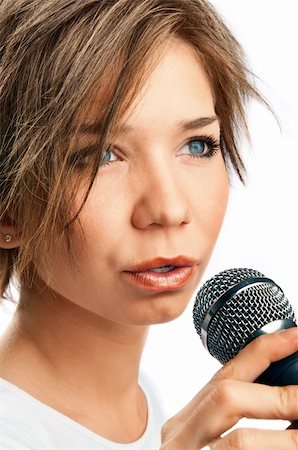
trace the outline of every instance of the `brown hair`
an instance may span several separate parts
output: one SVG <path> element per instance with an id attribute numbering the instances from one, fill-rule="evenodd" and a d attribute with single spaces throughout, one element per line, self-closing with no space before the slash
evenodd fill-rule
<path id="1" fill-rule="evenodd" d="M 99 151 L 88 174 L 84 197 L 80 209 L 74 212 L 72 205 L 78 183 L 73 183 L 75 161 L 69 166 L 70 148 L 79 125 L 78 112 L 84 111 L 94 92 L 102 91 L 102 101 L 97 113 L 101 124 L 98 136 L 99 148 L 103 148 L 112 129 L 132 100 L 153 63 L 153 55 L 172 35 L 181 38 L 195 49 L 210 79 L 215 100 L 215 110 L 221 122 L 221 147 L 226 164 L 232 166 L 243 182 L 245 169 L 238 150 L 239 133 L 244 131 L 248 135 L 245 111 L 246 101 L 253 97 L 269 106 L 254 86 L 252 74 L 246 65 L 241 47 L 210 4 L 203 0 L 1 0 L 0 9 L 0 222 L 12 221 L 21 227 L 21 246 L 14 249 L 0 249 L 0 296 L 7 297 L 7 287 L 14 271 L 22 285 L 31 285 L 34 278 L 34 260 L 43 256 L 55 238 L 67 242 L 71 261 L 70 235 L 72 226 L 88 196 L 104 153 Z"/>

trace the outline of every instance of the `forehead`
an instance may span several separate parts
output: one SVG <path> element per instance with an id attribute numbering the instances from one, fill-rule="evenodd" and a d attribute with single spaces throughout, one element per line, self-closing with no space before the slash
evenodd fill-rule
<path id="1" fill-rule="evenodd" d="M 158 112 L 162 108 L 165 123 L 169 120 L 183 127 L 182 118 L 215 116 L 214 109 L 214 102 L 211 83 L 196 52 L 190 45 L 179 39 L 173 38 L 166 43 L 159 51 L 152 67 L 146 74 L 127 109 L 123 113 L 114 132 L 128 133 L 136 129 L 138 125 L 160 119 Z M 82 133 L 95 133 L 100 132 L 101 119 L 104 114 L 113 93 L 113 79 L 115 72 L 107 71 L 106 79 L 102 81 L 100 85 L 81 113 Z"/>
<path id="2" fill-rule="evenodd" d="M 144 123 L 150 119 L 151 122 L 157 122 L 162 119 L 164 126 L 168 122 L 179 123 L 182 118 L 202 116 L 210 115 L 214 114 L 214 103 L 211 84 L 205 71 L 204 68 L 194 50 L 187 44 L 182 41 L 175 40 L 167 45 L 162 56 L 152 72 L 148 76 L 141 90 L 136 97 L 130 108 L 124 116 L 123 121 L 128 124 L 135 121 Z"/>

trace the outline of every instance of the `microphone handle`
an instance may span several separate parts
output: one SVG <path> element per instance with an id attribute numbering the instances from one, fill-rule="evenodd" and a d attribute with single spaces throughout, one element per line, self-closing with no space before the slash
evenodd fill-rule
<path id="1" fill-rule="evenodd" d="M 295 353 L 279 361 L 273 362 L 255 381 L 255 383 L 259 383 L 274 386 L 298 385 L 298 352 Z M 291 424 L 287 429 L 298 429 L 298 420 L 294 420 Z"/>
<path id="2" fill-rule="evenodd" d="M 281 360 L 272 363 L 254 382 L 273 386 L 298 385 L 298 352 L 295 353 Z"/>

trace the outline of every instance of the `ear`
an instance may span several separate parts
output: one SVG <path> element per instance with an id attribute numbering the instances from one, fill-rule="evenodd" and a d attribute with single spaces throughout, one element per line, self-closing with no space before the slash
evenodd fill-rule
<path id="1" fill-rule="evenodd" d="M 2 221 L 0 221 L 0 248 L 6 249 L 10 249 L 18 247 L 20 244 L 21 239 L 20 238 L 20 231 L 14 223 L 12 219 L 11 218 L 7 218 Z"/>

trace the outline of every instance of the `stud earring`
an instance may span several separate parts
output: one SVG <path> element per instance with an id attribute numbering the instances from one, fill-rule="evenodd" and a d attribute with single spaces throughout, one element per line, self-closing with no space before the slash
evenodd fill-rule
<path id="1" fill-rule="evenodd" d="M 8 243 L 12 241 L 12 236 L 8 234 L 4 236 L 4 239 L 6 243 Z"/>

